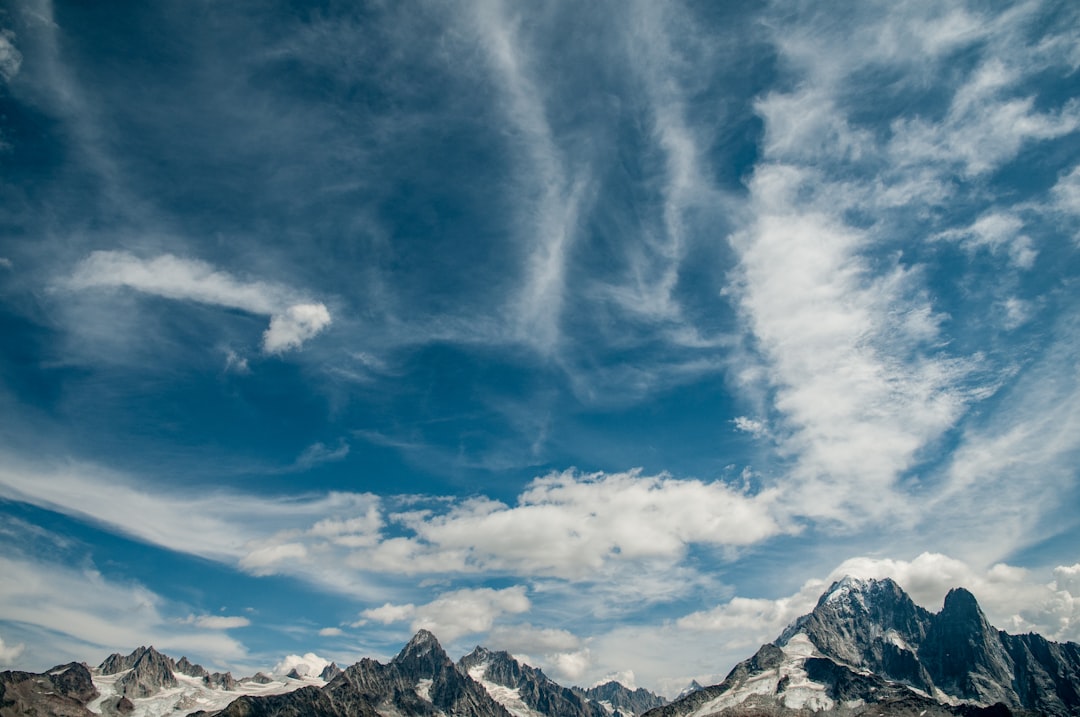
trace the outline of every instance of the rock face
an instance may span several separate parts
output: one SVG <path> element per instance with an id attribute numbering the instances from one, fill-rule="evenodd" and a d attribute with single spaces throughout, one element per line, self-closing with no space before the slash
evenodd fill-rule
<path id="1" fill-rule="evenodd" d="M 535 714 L 565 717 L 606 717 L 606 712 L 600 705 L 568 688 L 563 687 L 552 681 L 540 670 L 518 662 L 506 652 L 493 652 L 478 646 L 473 652 L 461 658 L 458 663 L 459 669 L 484 686 L 489 693 L 514 715 Z"/>
<path id="2" fill-rule="evenodd" d="M 324 668 L 320 673 L 319 677 L 325 681 L 329 682 L 342 673 L 342 669 L 332 662 Z"/>
<path id="3" fill-rule="evenodd" d="M 91 713 L 84 704 L 98 695 L 93 685 L 90 672 L 86 665 L 79 663 L 68 663 L 54 668 L 42 674 L 13 671 L 0 672 L 0 717 L 91 717 Z"/>
<path id="4" fill-rule="evenodd" d="M 174 664 L 171 659 L 158 652 L 152 647 L 140 647 L 123 661 L 131 663 L 130 671 L 118 680 L 117 686 L 121 694 L 133 698 L 147 697 L 159 693 L 163 688 L 175 687 L 179 684 L 173 672 Z"/>
<path id="5" fill-rule="evenodd" d="M 209 674 L 207 670 L 200 665 L 191 663 L 185 655 L 180 660 L 175 663 L 175 671 L 189 676 L 205 678 Z"/>
<path id="6" fill-rule="evenodd" d="M 234 691 L 237 686 L 237 682 L 229 672 L 222 673 L 216 672 L 211 674 L 206 674 L 203 678 L 204 683 L 209 687 L 228 691 Z"/>
<path id="7" fill-rule="evenodd" d="M 584 698 L 599 704 L 609 712 L 629 717 L 633 717 L 666 704 L 667 700 L 643 688 L 639 688 L 632 690 L 616 681 L 610 681 L 603 684 L 589 688 L 572 688 L 575 693 Z"/>
<path id="8" fill-rule="evenodd" d="M 1014 636 L 992 628 L 971 593 L 959 587 L 949 592 L 941 612 L 934 614 L 918 606 L 892 580 L 866 581 L 847 578 L 830 586 L 812 612 L 793 622 L 773 644 L 765 645 L 753 657 L 736 666 L 723 682 L 691 694 L 666 707 L 649 713 L 650 717 L 750 713 L 791 714 L 813 711 L 895 714 L 1009 714 L 1030 711 L 1045 715 L 1080 716 L 1080 646 L 1073 643 L 1057 644 L 1033 634 Z"/>

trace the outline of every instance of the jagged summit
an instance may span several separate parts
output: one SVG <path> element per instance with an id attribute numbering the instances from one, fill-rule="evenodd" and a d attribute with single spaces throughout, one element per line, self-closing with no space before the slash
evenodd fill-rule
<path id="1" fill-rule="evenodd" d="M 1003 715 L 1026 711 L 1045 715 L 1080 717 L 1080 645 L 1052 643 L 1037 635 L 1013 636 L 992 627 L 970 591 L 958 587 L 949 592 L 942 609 L 935 614 L 915 604 L 895 581 L 844 578 L 829 586 L 810 613 L 795 620 L 773 643 L 763 646 L 755 656 L 736 666 L 723 682 L 686 696 L 651 716 L 675 717 L 746 714 L 792 715 L 818 711 L 838 711 L 850 714 Z"/>
<path id="2" fill-rule="evenodd" d="M 414 636 L 396 656 L 391 663 L 419 677 L 430 678 L 448 667 L 452 667 L 453 663 L 442 647 L 437 638 L 430 631 L 421 629 Z"/>

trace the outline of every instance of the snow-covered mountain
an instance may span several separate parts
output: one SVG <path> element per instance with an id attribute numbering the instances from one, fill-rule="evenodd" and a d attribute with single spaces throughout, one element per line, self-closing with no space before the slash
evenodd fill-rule
<path id="1" fill-rule="evenodd" d="M 959 587 L 949 592 L 941 612 L 934 614 L 918 606 L 891 580 L 860 580 L 846 578 L 832 585 L 821 597 L 813 611 L 792 623 L 775 642 L 763 646 L 754 656 L 736 666 L 721 684 L 703 688 L 647 715 L 651 717 L 706 717 L 717 715 L 836 713 L 853 715 L 868 714 L 957 715 L 1033 713 L 1047 715 L 1080 715 L 1080 645 L 1052 643 L 1035 634 L 1013 636 L 991 627 L 971 593 Z"/>
<path id="2" fill-rule="evenodd" d="M 523 717 L 610 717 L 615 713 L 628 717 L 644 710 L 632 707 L 632 699 L 652 707 L 663 700 L 644 690 L 632 691 L 616 683 L 600 686 L 597 700 L 553 682 L 541 670 L 519 662 L 506 652 L 494 652 L 479 646 L 454 665 L 432 633 L 422 630 L 386 665 L 367 658 L 343 670 L 331 664 L 318 677 L 295 674 L 276 678 L 261 674 L 237 680 L 228 673 L 211 673 L 184 657 L 177 661 L 149 647 L 140 647 L 129 655 L 111 654 L 97 669 L 78 663 L 58 667 L 43 674 L 0 672 L 0 717 L 211 717 Z"/>
<path id="3" fill-rule="evenodd" d="M 629 717 L 649 708 L 645 717 L 701 717 L 747 715 L 908 715 L 920 717 L 1031 714 L 1080 717 L 1080 644 L 1050 642 L 1035 634 L 1013 635 L 992 628 L 970 592 L 958 587 L 949 593 L 940 612 L 934 614 L 918 606 L 892 581 L 843 579 L 822 595 L 813 611 L 792 623 L 778 638 L 735 667 L 722 683 L 697 689 L 664 706 L 656 695 L 613 683 L 586 689 L 561 687 L 542 672 L 506 654 L 479 647 L 454 664 L 432 633 L 422 630 L 386 665 L 366 658 L 342 671 L 333 664 L 317 676 L 233 678 L 229 673 L 212 673 L 182 657 L 178 662 L 145 646 L 128 655 L 113 654 L 95 669 L 78 662 L 59 666 L 45 673 L 0 672 L 0 717 L 459 717 Z"/>
<path id="4" fill-rule="evenodd" d="M 578 695 L 573 690 L 559 685 L 545 676 L 541 670 L 519 662 L 506 652 L 494 652 L 479 646 L 458 661 L 458 668 L 484 687 L 490 695 L 506 708 L 515 717 L 543 717 L 553 715 L 561 717 L 607 717 L 607 713 L 602 706 Z"/>

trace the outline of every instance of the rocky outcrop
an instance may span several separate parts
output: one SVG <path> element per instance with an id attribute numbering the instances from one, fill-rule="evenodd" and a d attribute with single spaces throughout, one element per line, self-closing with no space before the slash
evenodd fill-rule
<path id="1" fill-rule="evenodd" d="M 611 681 L 589 688 L 572 688 L 574 692 L 585 699 L 598 703 L 608 711 L 631 717 L 638 715 L 667 703 L 665 699 L 643 688 L 631 689 L 616 681 Z"/>
<path id="2" fill-rule="evenodd" d="M 92 683 L 89 669 L 83 663 L 68 663 L 54 668 L 43 674 L 14 671 L 0 672 L 0 717 L 92 717 L 92 714 L 84 704 L 98 694 Z"/>
<path id="3" fill-rule="evenodd" d="M 209 687 L 229 691 L 234 691 L 237 686 L 237 682 L 229 672 L 222 673 L 216 672 L 203 677 L 203 682 Z"/>
<path id="4" fill-rule="evenodd" d="M 182 656 L 175 664 L 175 672 L 193 677 L 204 678 L 208 676 L 208 671 L 200 665 L 190 662 L 186 656 Z"/>
<path id="5" fill-rule="evenodd" d="M 329 682 L 342 673 L 342 669 L 337 666 L 336 663 L 331 662 L 320 672 L 319 677 L 325 681 Z"/>

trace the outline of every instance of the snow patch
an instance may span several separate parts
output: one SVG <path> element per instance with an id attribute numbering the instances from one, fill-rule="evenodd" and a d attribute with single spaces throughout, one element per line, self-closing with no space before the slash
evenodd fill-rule
<path id="1" fill-rule="evenodd" d="M 487 680 L 484 676 L 488 666 L 486 662 L 471 667 L 468 671 L 469 677 L 480 684 L 494 700 L 500 704 L 515 717 L 547 717 L 528 706 L 521 697 L 519 689 L 507 687 Z"/>
<path id="2" fill-rule="evenodd" d="M 323 686 L 327 682 L 316 676 L 308 676 L 301 679 L 279 678 L 265 684 L 253 682 L 238 682 L 235 690 L 225 690 L 208 686 L 200 678 L 176 673 L 177 687 L 164 689 L 153 696 L 141 698 L 129 698 L 135 706 L 129 717 L 171 717 L 201 710 L 212 712 L 220 710 L 241 696 L 268 696 L 288 693 L 307 685 Z M 104 714 L 104 704 L 117 701 L 122 696 L 115 685 L 129 670 L 111 675 L 101 675 L 94 670 L 92 674 L 92 681 L 100 694 L 86 706 L 93 714 Z"/>
<path id="3" fill-rule="evenodd" d="M 415 688 L 416 694 L 422 699 L 431 703 L 430 690 L 434 680 L 425 678 L 424 679 L 420 679 Z"/>
<path id="4" fill-rule="evenodd" d="M 825 685 L 812 681 L 804 667 L 806 658 L 820 655 L 806 634 L 800 632 L 792 636 L 782 648 L 785 658 L 777 668 L 761 672 L 748 678 L 723 694 L 704 704 L 687 717 L 703 717 L 741 704 L 753 697 L 775 698 L 784 706 L 791 709 L 803 709 L 816 712 L 835 709 L 836 703 L 826 693 Z"/>

